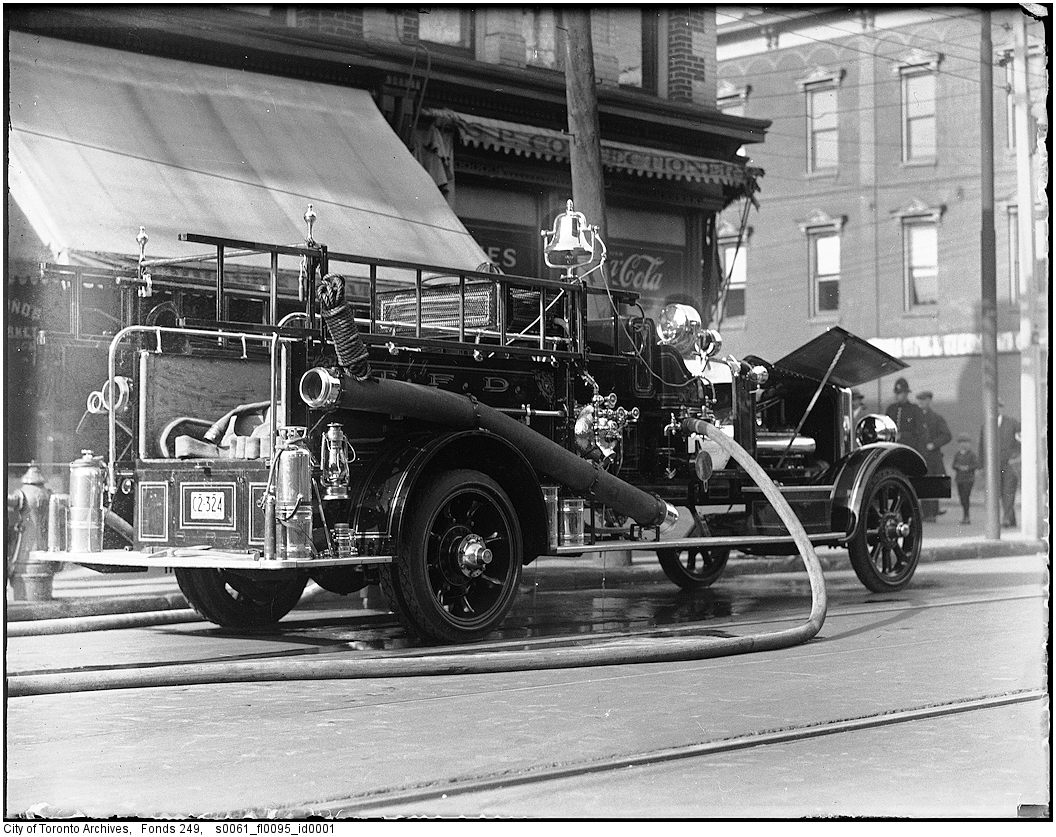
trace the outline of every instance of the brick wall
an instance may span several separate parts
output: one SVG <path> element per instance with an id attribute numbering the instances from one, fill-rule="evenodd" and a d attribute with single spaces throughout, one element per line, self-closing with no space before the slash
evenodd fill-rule
<path id="1" fill-rule="evenodd" d="M 713 9 L 675 8 L 670 11 L 667 38 L 668 56 L 668 98 L 675 101 L 684 101 L 713 106 L 715 94 L 714 74 L 716 38 Z"/>

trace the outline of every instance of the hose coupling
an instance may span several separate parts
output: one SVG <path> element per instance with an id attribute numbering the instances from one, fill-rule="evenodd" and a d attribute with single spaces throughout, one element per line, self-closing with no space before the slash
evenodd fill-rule
<path id="1" fill-rule="evenodd" d="M 665 513 L 662 521 L 659 526 L 660 533 L 665 534 L 673 529 L 679 518 L 679 513 L 676 507 L 669 502 L 663 500 L 665 507 Z"/>
<path id="2" fill-rule="evenodd" d="M 313 409 L 327 409 L 336 405 L 340 396 L 342 387 L 340 379 L 329 370 L 321 367 L 314 367 L 303 374 L 299 384 L 300 397 L 306 405 Z"/>

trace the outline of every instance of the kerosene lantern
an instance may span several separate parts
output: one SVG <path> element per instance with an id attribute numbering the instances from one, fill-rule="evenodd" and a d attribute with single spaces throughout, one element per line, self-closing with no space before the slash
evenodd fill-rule
<path id="1" fill-rule="evenodd" d="M 321 454 L 322 474 L 322 483 L 324 487 L 323 500 L 347 499 L 350 472 L 348 454 L 349 444 L 340 424 L 332 423 L 328 427 L 323 439 Z"/>

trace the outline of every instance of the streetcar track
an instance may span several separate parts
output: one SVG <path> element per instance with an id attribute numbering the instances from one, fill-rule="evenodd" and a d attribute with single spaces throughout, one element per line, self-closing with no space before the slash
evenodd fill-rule
<path id="1" fill-rule="evenodd" d="M 731 636 L 730 630 L 793 621 L 796 615 L 724 622 L 712 629 L 702 629 L 703 623 L 655 626 L 636 631 L 622 631 L 598 633 L 587 637 L 583 635 L 512 639 L 466 645 L 434 647 L 417 647 L 386 650 L 348 649 L 349 645 L 361 640 L 326 639 L 277 634 L 260 635 L 259 639 L 275 638 L 285 642 L 320 642 L 317 646 L 268 651 L 258 651 L 205 658 L 193 658 L 163 661 L 139 661 L 122 664 L 106 664 L 6 671 L 7 677 L 96 673 L 143 670 L 158 670 L 191 664 L 218 666 L 238 662 L 296 660 L 302 658 L 355 653 L 357 659 L 402 658 L 425 659 L 436 656 L 467 655 L 488 651 L 542 650 L 556 648 L 583 647 L 654 638 L 673 638 L 688 634 L 694 636 Z M 879 606 L 851 606 L 827 612 L 827 620 L 873 615 L 1044 598 L 1041 594 L 1018 594 L 998 597 L 970 597 L 941 601 L 883 603 Z M 826 636 L 823 632 L 811 643 L 816 645 L 842 635 Z M 254 639 L 251 635 L 237 639 Z"/>
<path id="2" fill-rule="evenodd" d="M 297 819 L 312 816 L 343 817 L 352 814 L 369 816 L 372 809 L 388 810 L 397 805 L 439 800 L 490 790 L 504 790 L 531 784 L 536 784 L 743 750 L 792 743 L 830 735 L 863 731 L 893 725 L 947 717 L 968 712 L 984 710 L 1047 699 L 1047 692 L 1039 689 L 1022 689 L 995 695 L 988 695 L 866 715 L 835 721 L 825 721 L 751 733 L 705 742 L 665 748 L 659 750 L 518 770 L 512 770 L 415 783 L 411 785 L 316 801 L 280 809 L 282 817 Z"/>

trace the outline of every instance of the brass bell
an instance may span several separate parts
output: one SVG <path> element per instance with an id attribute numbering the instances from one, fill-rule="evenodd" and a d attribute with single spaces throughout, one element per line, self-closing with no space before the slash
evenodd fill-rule
<path id="1" fill-rule="evenodd" d="M 566 211 L 555 217 L 552 231 L 540 231 L 544 239 L 544 261 L 550 268 L 569 268 L 587 263 L 594 258 L 596 228 L 588 225 L 584 215 L 574 210 L 573 201 L 568 199 Z"/>

